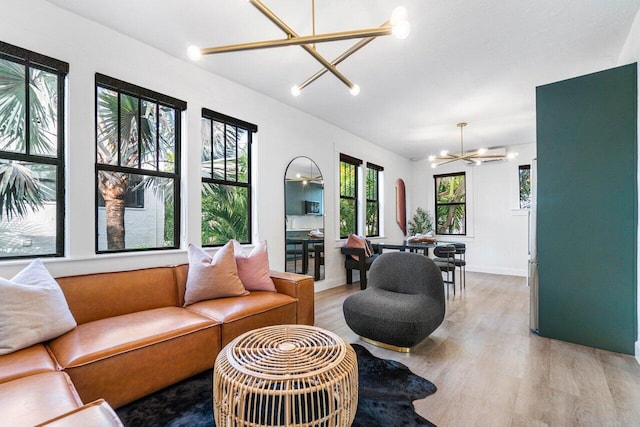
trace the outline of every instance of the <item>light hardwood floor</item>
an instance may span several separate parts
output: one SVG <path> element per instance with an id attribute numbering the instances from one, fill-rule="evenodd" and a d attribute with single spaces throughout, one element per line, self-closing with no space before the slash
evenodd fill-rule
<path id="1" fill-rule="evenodd" d="M 400 361 L 416 373 L 432 381 L 439 388 L 435 394 L 414 403 L 417 412 L 440 427 L 455 426 L 640 426 L 640 366 L 634 357 L 540 337 L 529 332 L 529 291 L 524 278 L 467 272 L 467 289 L 448 299 L 445 321 L 431 336 L 415 347 L 410 354 L 402 354 L 363 343 L 346 325 L 342 311 L 342 302 L 348 295 L 359 291 L 359 284 L 341 286 L 316 294 L 316 325 L 332 331 L 345 338 L 348 342 L 362 344 L 378 357 Z"/>

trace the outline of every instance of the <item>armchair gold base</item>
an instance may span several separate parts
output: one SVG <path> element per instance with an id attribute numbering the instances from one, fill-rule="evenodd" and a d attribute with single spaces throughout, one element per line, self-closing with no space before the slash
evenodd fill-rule
<path id="1" fill-rule="evenodd" d="M 377 341 L 361 336 L 360 335 L 360 339 L 365 342 L 378 347 L 398 352 L 403 353 L 407 353 L 411 352 L 411 348 L 409 347 L 401 347 L 381 342 Z"/>

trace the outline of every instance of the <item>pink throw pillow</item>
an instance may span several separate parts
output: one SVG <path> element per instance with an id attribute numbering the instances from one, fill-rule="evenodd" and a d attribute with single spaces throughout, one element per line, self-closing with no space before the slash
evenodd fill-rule
<path id="1" fill-rule="evenodd" d="M 239 242 L 233 239 L 235 250 L 235 258 L 240 279 L 247 290 L 252 291 L 269 291 L 276 292 L 275 284 L 271 278 L 268 257 L 267 244 L 265 240 L 255 246 L 249 255 L 244 255 L 242 247 Z"/>
<path id="2" fill-rule="evenodd" d="M 350 233 L 346 242 L 344 246 L 346 247 L 363 248 L 367 257 L 372 255 L 372 253 L 369 253 L 369 249 L 367 245 L 366 239 L 360 236 Z M 355 255 L 351 255 L 355 260 L 359 260 L 359 256 Z"/>
<path id="3" fill-rule="evenodd" d="M 184 306 L 200 301 L 225 297 L 240 296 L 248 294 L 239 277 L 234 255 L 234 248 L 232 242 L 228 243 L 218 250 L 212 258 L 209 254 L 199 247 L 190 244 L 188 248 L 189 268 L 187 276 Z"/>

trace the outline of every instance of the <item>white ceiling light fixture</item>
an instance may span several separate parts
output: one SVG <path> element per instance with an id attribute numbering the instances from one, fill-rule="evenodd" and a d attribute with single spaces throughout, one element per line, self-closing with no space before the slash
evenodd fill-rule
<path id="1" fill-rule="evenodd" d="M 513 159 L 519 154 L 515 152 L 509 152 L 505 154 L 493 152 L 486 148 L 481 148 L 475 151 L 464 152 L 463 133 L 463 129 L 467 126 L 467 122 L 461 122 L 456 125 L 460 128 L 460 154 L 452 154 L 445 150 L 441 151 L 439 156 L 432 155 L 427 158 L 431 163 L 431 167 L 433 168 L 456 161 L 461 160 L 473 165 L 479 165 L 486 161 L 490 161 L 506 159 Z"/>
<path id="2" fill-rule="evenodd" d="M 321 34 L 315 34 L 315 0 L 311 0 L 312 4 L 312 20 L 313 34 L 308 36 L 300 36 L 280 18 L 259 0 L 247 0 L 286 34 L 286 38 L 208 48 L 200 48 L 196 46 L 190 46 L 187 51 L 188 57 L 193 60 L 198 60 L 204 55 L 296 45 L 300 46 L 319 62 L 323 68 L 301 83 L 292 87 L 290 92 L 294 96 L 298 96 L 304 88 L 329 71 L 349 88 L 351 94 L 356 97 L 360 92 L 360 87 L 353 83 L 337 70 L 336 66 L 379 36 L 393 35 L 400 40 L 407 37 L 410 31 L 410 25 L 407 19 L 407 10 L 403 7 L 396 7 L 393 11 L 390 18 L 379 27 L 373 28 Z M 316 43 L 322 43 L 350 39 L 361 39 L 331 62 L 324 58 L 316 49 Z"/>

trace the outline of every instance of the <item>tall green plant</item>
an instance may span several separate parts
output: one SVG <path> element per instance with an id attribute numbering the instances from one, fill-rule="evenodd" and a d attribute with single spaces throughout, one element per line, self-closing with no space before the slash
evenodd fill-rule
<path id="1" fill-rule="evenodd" d="M 418 207 L 412 218 L 409 222 L 409 235 L 424 234 L 428 232 L 433 230 L 433 219 L 429 211 L 425 210 L 420 207 Z"/>

